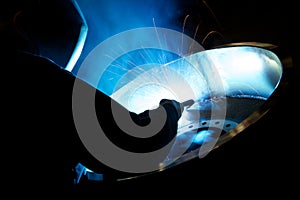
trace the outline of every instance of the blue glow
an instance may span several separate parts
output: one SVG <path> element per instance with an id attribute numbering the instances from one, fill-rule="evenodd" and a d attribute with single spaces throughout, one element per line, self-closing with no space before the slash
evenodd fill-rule
<path id="1" fill-rule="evenodd" d="M 231 47 L 207 50 L 195 48 L 199 51 L 189 51 L 193 43 L 181 36 L 167 30 L 157 30 L 158 27 L 175 30 L 182 33 L 182 25 L 171 21 L 179 16 L 176 0 L 157 1 L 153 0 L 114 0 L 110 1 L 104 0 L 76 0 L 86 20 L 89 30 L 80 58 L 73 69 L 72 73 L 90 84 L 115 100 L 130 111 L 138 113 L 157 107 L 160 99 L 172 99 L 183 102 L 191 99 L 198 103 L 208 99 L 218 99 L 214 97 L 244 97 L 257 98 L 265 100 L 269 98 L 279 83 L 282 73 L 282 67 L 279 59 L 273 52 L 260 48 L 247 46 Z M 184 148 L 192 141 L 197 144 L 216 139 L 217 133 L 212 130 L 204 130 L 197 133 L 195 137 L 186 137 L 185 142 L 174 146 L 169 158 L 175 157 L 182 149 L 180 145 Z M 178 123 L 180 129 L 194 122 L 184 118 L 186 113 L 184 111 L 182 117 Z M 102 176 L 90 172 L 91 178 L 101 180 Z M 181 135 L 182 137 L 187 135 L 188 131 Z M 156 33 L 152 28 L 156 27 Z"/>
<path id="2" fill-rule="evenodd" d="M 201 144 L 206 141 L 208 137 L 212 135 L 212 130 L 203 130 L 199 132 L 198 132 L 195 136 L 193 140 L 194 143 Z"/>
<path id="3" fill-rule="evenodd" d="M 169 28 L 180 31 L 182 29 L 181 24 L 177 25 L 176 19 L 181 15 L 177 0 L 163 0 L 159 1 L 147 0 L 108 0 L 76 0 L 77 4 L 85 18 L 89 29 L 84 47 L 76 65 L 72 72 L 76 74 L 82 62 L 89 52 L 97 45 L 106 39 L 114 35 L 127 30 L 144 27 L 155 27 L 153 26 Z"/>
<path id="4" fill-rule="evenodd" d="M 157 27 L 164 27 L 168 29 L 179 30 L 181 34 L 182 25 L 176 27 L 174 20 L 180 14 L 176 12 L 178 1 L 169 0 L 161 1 L 145 0 L 147 1 L 131 0 L 126 1 L 118 0 L 111 1 L 97 0 L 76 0 L 86 20 L 89 30 L 84 48 L 81 55 L 82 62 L 79 60 L 72 72 L 78 77 L 83 79 L 93 86 L 111 97 L 129 110 L 138 113 L 158 106 L 159 100 L 165 98 L 174 99 L 180 102 L 190 100 L 199 101 L 216 96 L 252 97 L 266 99 L 271 95 L 279 82 L 282 73 L 281 64 L 276 55 L 269 51 L 253 47 L 236 47 L 215 49 L 203 51 L 195 51 L 187 52 L 192 45 L 189 40 L 183 41 L 183 37 L 166 30 L 162 30 L 158 33 Z M 157 33 L 153 32 L 153 27 L 156 28 Z M 152 27 L 152 30 L 144 27 Z M 153 43 L 160 44 L 155 46 Z M 174 49 L 179 50 L 177 53 Z"/>
<path id="5" fill-rule="evenodd" d="M 109 96 L 113 94 L 114 92 L 122 87 L 156 65 L 161 65 L 170 62 L 179 58 L 179 56 L 173 53 L 167 51 L 156 49 L 139 49 L 125 54 L 120 57 L 112 62 L 110 66 L 104 71 L 99 82 L 98 89 L 105 92 Z"/>
<path id="6" fill-rule="evenodd" d="M 76 8 L 78 11 L 83 21 L 83 24 L 80 31 L 79 35 L 78 42 L 76 45 L 72 55 L 66 67 L 64 68 L 68 71 L 71 72 L 75 66 L 82 52 L 86 39 L 88 31 L 88 27 L 86 23 L 85 18 L 82 13 L 78 5 L 75 0 L 73 0 L 73 3 Z"/>
<path id="7" fill-rule="evenodd" d="M 117 83 L 121 86 L 116 86 L 116 91 L 110 96 L 114 99 L 128 109 L 133 112 L 139 113 L 147 109 L 151 109 L 157 107 L 160 100 L 166 98 L 175 100 L 179 102 L 183 102 L 191 99 L 196 100 L 200 98 L 205 94 L 209 92 L 204 78 L 197 68 L 196 68 L 184 59 L 179 59 L 175 62 L 171 62 L 167 64 L 156 64 L 149 60 L 149 64 L 143 65 L 137 68 L 132 68 L 132 72 L 127 74 L 128 75 L 124 77 Z"/>
<path id="8" fill-rule="evenodd" d="M 77 165 L 75 167 L 75 184 L 78 184 L 81 180 L 84 175 L 86 179 L 92 181 L 103 181 L 103 174 L 96 173 L 93 171 L 87 168 L 83 165 L 81 163 L 77 163 Z"/>
<path id="9" fill-rule="evenodd" d="M 171 62 L 164 65 L 150 65 L 151 69 L 147 69 L 144 73 L 139 73 L 137 77 L 131 77 L 122 82 L 122 87 L 110 96 L 130 110 L 138 112 L 157 106 L 158 99 L 169 98 L 182 102 L 191 99 L 197 101 L 201 101 L 214 95 L 219 96 L 252 97 L 251 98 L 267 99 L 271 95 L 277 86 L 281 78 L 282 70 L 280 61 L 275 54 L 267 50 L 254 47 L 235 47 L 218 49 L 203 51 Z M 158 85 L 165 89 L 158 90 Z M 142 88 L 143 84 L 148 86 Z M 174 94 L 173 97 L 170 93 Z"/>

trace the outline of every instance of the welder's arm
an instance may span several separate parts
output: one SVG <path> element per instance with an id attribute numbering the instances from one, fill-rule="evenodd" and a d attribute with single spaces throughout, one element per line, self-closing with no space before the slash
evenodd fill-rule
<path id="1" fill-rule="evenodd" d="M 178 121 L 181 116 L 181 105 L 177 101 L 164 99 L 160 101 L 160 107 L 156 109 L 151 110 L 147 110 L 139 114 L 134 113 L 129 111 L 125 108 L 116 102 L 100 92 L 96 96 L 96 108 L 99 124 L 100 122 L 101 127 L 108 138 L 117 146 L 125 150 L 132 152 L 149 152 L 157 150 L 161 148 L 170 143 L 177 133 Z M 148 137 L 136 137 L 127 133 L 126 130 L 123 130 L 116 121 L 115 115 L 121 116 L 121 117 L 117 120 L 122 120 L 126 121 L 126 126 L 130 126 L 135 125 L 143 127 L 147 126 L 151 120 L 153 121 L 158 118 L 161 118 L 160 113 L 161 115 L 161 108 L 165 109 L 166 116 L 165 121 L 160 129 L 160 126 L 158 132 Z M 145 134 L 143 129 L 136 130 L 135 135 L 141 135 Z M 112 113 L 112 106 L 119 111 L 116 113 Z M 127 115 L 122 116 L 121 113 L 127 113 Z"/>
<path id="2" fill-rule="evenodd" d="M 154 109 L 145 111 L 139 114 L 134 113 L 130 111 L 130 115 L 133 121 L 136 125 L 144 127 L 152 123 L 159 128 L 157 132 L 152 133 L 153 136 L 146 138 L 138 138 L 128 137 L 123 141 L 132 146 L 128 149 L 134 152 L 149 152 L 157 150 L 162 148 L 167 145 L 171 142 L 175 142 L 173 139 L 177 136 L 178 121 L 181 116 L 181 108 L 179 102 L 174 100 L 162 99 L 159 104 L 159 108 Z M 156 124 L 157 119 L 159 122 L 160 120 L 164 121 L 163 125 L 159 124 Z M 162 117 L 162 113 L 160 109 L 164 109 L 166 116 Z M 142 135 L 146 133 L 140 133 Z"/>

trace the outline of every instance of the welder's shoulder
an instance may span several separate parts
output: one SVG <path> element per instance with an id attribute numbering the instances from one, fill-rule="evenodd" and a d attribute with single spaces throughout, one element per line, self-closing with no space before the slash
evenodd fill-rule
<path id="1" fill-rule="evenodd" d="M 71 73 L 63 69 L 54 63 L 50 60 L 42 57 L 29 54 L 25 53 L 12 53 L 5 56 L 5 64 L 3 65 L 3 69 L 7 75 L 13 79 L 15 84 L 19 84 L 23 85 L 28 83 L 33 85 L 35 84 L 41 88 L 47 89 L 56 88 L 58 93 L 58 88 L 63 88 L 70 87 L 73 85 L 75 78 L 71 74 Z"/>

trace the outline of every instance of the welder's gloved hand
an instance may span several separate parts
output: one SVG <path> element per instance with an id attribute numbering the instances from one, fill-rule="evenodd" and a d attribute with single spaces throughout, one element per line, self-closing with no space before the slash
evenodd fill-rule
<path id="1" fill-rule="evenodd" d="M 133 152 L 149 152 L 157 150 L 162 148 L 174 139 L 177 135 L 178 121 L 182 114 L 181 104 L 174 100 L 162 99 L 159 103 L 159 108 L 154 109 L 150 110 L 146 110 L 139 114 L 134 113 L 130 113 L 131 117 L 136 124 L 140 126 L 146 126 L 150 123 L 155 126 L 157 122 L 157 127 L 160 127 L 159 131 L 151 137 L 142 139 L 130 137 L 125 138 L 124 136 L 119 144 L 124 143 L 128 146 L 122 148 L 129 150 Z M 165 110 L 166 116 L 162 116 L 161 108 Z M 158 123 L 162 121 L 160 120 L 165 120 L 162 128 L 160 123 Z"/>
<path id="2" fill-rule="evenodd" d="M 177 113 L 178 120 L 180 118 L 182 114 L 183 108 L 182 108 L 180 103 L 174 100 L 164 99 L 162 99 L 159 104 L 159 105 L 164 107 L 166 110 L 170 110 L 171 112 L 172 108 L 175 116 L 176 116 Z"/>

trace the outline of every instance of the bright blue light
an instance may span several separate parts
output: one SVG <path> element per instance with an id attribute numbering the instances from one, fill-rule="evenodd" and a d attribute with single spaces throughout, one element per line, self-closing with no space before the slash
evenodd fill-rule
<path id="1" fill-rule="evenodd" d="M 132 29 L 146 27 L 153 27 L 153 26 L 169 28 L 180 31 L 182 30 L 182 22 L 177 23 L 176 19 L 178 19 L 182 13 L 178 7 L 179 0 L 165 0 L 161 1 L 151 0 L 90 0 L 74 0 L 80 9 L 87 23 L 88 29 L 89 29 L 84 47 L 76 65 L 72 72 L 76 74 L 82 62 L 90 51 L 98 44 L 110 37 L 121 32 Z M 154 37 L 149 39 L 155 39 Z"/>
<path id="2" fill-rule="evenodd" d="M 271 52 L 264 49 L 246 46 L 206 50 L 199 48 L 195 51 L 189 52 L 189 48 L 196 43 L 183 38 L 184 34 L 171 32 L 170 29 L 182 31 L 180 26 L 176 27 L 172 21 L 179 15 L 176 11 L 178 2 L 171 0 L 161 2 L 148 0 L 144 1 L 134 0 L 122 1 L 90 0 L 92 1 L 76 0 L 87 22 L 89 30 L 81 57 L 72 72 L 76 76 L 84 80 L 118 102 L 129 110 L 138 113 L 158 106 L 159 100 L 163 98 L 175 99 L 180 102 L 190 100 L 199 101 L 216 96 L 252 97 L 266 99 L 272 94 L 280 80 L 282 71 L 280 62 L 277 56 Z M 159 27 L 164 27 L 164 30 L 160 29 L 158 34 Z"/>
<path id="3" fill-rule="evenodd" d="M 98 89 L 105 92 L 109 96 L 119 89 L 145 72 L 150 69 L 155 65 L 162 65 L 170 62 L 179 58 L 179 56 L 175 54 L 170 52 L 157 49 L 139 49 L 125 54 L 120 57 L 112 62 L 110 66 L 104 71 L 99 82 Z"/>
<path id="4" fill-rule="evenodd" d="M 75 167 L 75 178 L 74 183 L 77 184 L 81 181 L 81 180 L 84 175 L 86 179 L 92 181 L 103 181 L 103 174 L 96 173 L 93 171 L 87 168 L 83 165 L 81 163 L 77 163 L 77 165 Z"/>
<path id="5" fill-rule="evenodd" d="M 196 100 L 202 97 L 204 93 L 208 93 L 207 85 L 201 73 L 197 69 L 184 59 L 180 60 L 177 62 L 170 62 L 164 65 L 166 58 L 162 64 L 153 62 L 153 59 L 148 59 L 144 65 L 133 65 L 132 71 L 125 71 L 127 74 L 121 78 L 115 86 L 115 90 L 111 97 L 128 109 L 133 112 L 139 113 L 147 109 L 152 109 L 158 106 L 159 101 L 162 99 L 173 99 L 179 102 L 183 102 L 191 99 Z M 168 56 L 175 60 L 176 56 Z M 108 86 L 113 82 L 110 82 L 105 84 Z M 100 89 L 105 90 L 102 86 Z"/>
<path id="6" fill-rule="evenodd" d="M 82 14 L 80 9 L 76 2 L 74 0 L 74 4 L 78 11 L 81 16 L 82 20 L 83 20 L 83 24 L 80 31 L 78 39 L 78 41 L 75 47 L 72 55 L 66 67 L 65 68 L 67 71 L 72 72 L 78 60 L 79 59 L 83 49 L 84 45 L 86 41 L 88 31 L 88 27 L 86 23 L 85 18 Z"/>
<path id="7" fill-rule="evenodd" d="M 213 131 L 211 130 L 203 130 L 199 132 L 198 132 L 194 138 L 193 142 L 197 144 L 201 144 L 206 141 L 207 141 L 208 137 L 212 135 L 213 133 Z"/>
<path id="8" fill-rule="evenodd" d="M 191 99 L 198 101 L 215 96 L 251 97 L 252 98 L 267 99 L 273 92 L 277 86 L 281 77 L 282 70 L 280 61 L 276 55 L 267 50 L 254 47 L 247 47 L 235 47 L 209 50 L 196 53 L 190 56 L 184 57 L 164 65 L 155 65 L 150 63 L 144 71 L 136 76 L 131 76 L 123 81 L 120 88 L 113 93 L 111 97 L 130 110 L 138 112 L 157 106 L 160 99 L 169 97 L 181 102 Z M 157 89 L 159 84 L 163 89 Z M 140 87 L 146 85 L 148 87 Z"/>

